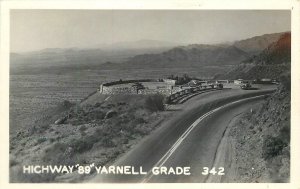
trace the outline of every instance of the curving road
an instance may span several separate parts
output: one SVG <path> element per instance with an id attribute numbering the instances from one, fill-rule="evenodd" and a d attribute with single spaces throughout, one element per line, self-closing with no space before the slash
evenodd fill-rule
<path id="1" fill-rule="evenodd" d="M 170 107 L 170 110 L 174 111 L 173 115 L 158 128 L 127 153 L 125 154 L 112 165 L 117 166 L 134 166 L 137 171 L 141 166 L 143 171 L 149 173 L 146 175 L 113 175 L 111 174 L 107 175 L 103 174 L 95 176 L 90 182 L 122 183 L 141 182 L 156 182 L 160 183 L 165 182 L 208 182 L 208 175 L 202 175 L 203 167 L 212 167 L 215 163 L 216 155 L 223 136 L 231 119 L 238 115 L 242 112 L 247 111 L 254 105 L 261 102 L 266 94 L 271 93 L 274 89 L 246 91 L 235 89 L 228 90 L 210 92 L 197 96 L 183 104 Z M 153 175 L 150 170 L 155 166 L 158 167 L 190 167 L 190 175 Z"/>

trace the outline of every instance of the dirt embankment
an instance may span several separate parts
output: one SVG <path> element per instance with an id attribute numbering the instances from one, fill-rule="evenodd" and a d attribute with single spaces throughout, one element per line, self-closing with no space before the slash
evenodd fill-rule
<path id="1" fill-rule="evenodd" d="M 283 83 L 283 85 L 279 87 L 278 91 L 269 97 L 264 103 L 257 106 L 248 112 L 243 113 L 239 118 L 235 120 L 228 135 L 230 144 L 231 144 L 234 152 L 234 157 L 232 157 L 232 164 L 230 174 L 235 176 L 226 177 L 225 182 L 289 182 L 290 172 L 290 87 L 290 83 Z"/>

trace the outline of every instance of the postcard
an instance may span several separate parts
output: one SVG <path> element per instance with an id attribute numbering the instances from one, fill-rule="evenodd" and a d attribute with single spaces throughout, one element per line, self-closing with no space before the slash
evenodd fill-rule
<path id="1" fill-rule="evenodd" d="M 2 75 L 1 118 L 2 128 L 1 133 L 2 169 L 1 184 L 5 187 L 48 187 L 55 183 L 57 187 L 153 187 L 153 183 L 169 187 L 250 187 L 273 188 L 299 188 L 299 161 L 299 130 L 296 125 L 299 120 L 299 96 L 297 92 L 299 77 L 299 42 L 299 1 L 251 1 L 230 3 L 215 1 L 167 1 L 163 3 L 143 1 L 120 1 L 116 4 L 106 1 L 69 2 L 43 1 L 3 1 L 1 9 L 1 51 Z"/>

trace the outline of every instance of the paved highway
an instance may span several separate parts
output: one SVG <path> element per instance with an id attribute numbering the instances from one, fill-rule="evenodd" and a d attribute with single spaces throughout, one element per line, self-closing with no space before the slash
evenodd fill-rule
<path id="1" fill-rule="evenodd" d="M 143 180 L 143 182 L 207 182 L 208 175 L 204 173 L 204 167 L 212 168 L 216 163 L 215 161 L 218 148 L 222 138 L 232 119 L 243 112 L 248 111 L 257 103 L 262 102 L 264 96 L 258 96 L 235 102 L 215 109 L 202 116 L 191 125 L 190 129 L 179 138 L 177 143 L 174 145 L 175 149 L 171 149 L 170 153 L 164 158 L 162 158 L 162 163 L 154 165 L 160 167 L 190 167 L 190 175 L 158 175 L 148 174 Z M 218 170 L 222 167 L 228 167 L 225 165 L 215 168 Z M 224 170 L 224 174 L 226 174 L 226 170 Z"/>
<path id="2" fill-rule="evenodd" d="M 202 175 L 203 167 L 212 167 L 215 163 L 215 157 L 223 135 L 228 125 L 232 118 L 244 111 L 248 111 L 255 103 L 260 103 L 264 98 L 262 95 L 271 93 L 271 89 L 265 90 L 244 91 L 239 89 L 230 89 L 232 90 L 216 91 L 210 92 L 197 96 L 183 104 L 177 105 L 171 108 L 174 112 L 172 116 L 167 120 L 158 128 L 114 163 L 113 166 L 134 166 L 137 170 L 140 166 L 144 171 L 149 173 L 146 175 L 111 175 L 96 175 L 90 182 L 122 183 L 141 182 L 207 182 L 207 175 Z M 157 176 L 152 174 L 151 170 L 154 166 L 163 167 L 172 167 L 183 166 L 191 167 L 190 171 L 191 175 L 161 175 Z M 248 97 L 259 96 L 261 97 L 253 98 Z M 246 100 L 239 100 L 249 98 Z"/>

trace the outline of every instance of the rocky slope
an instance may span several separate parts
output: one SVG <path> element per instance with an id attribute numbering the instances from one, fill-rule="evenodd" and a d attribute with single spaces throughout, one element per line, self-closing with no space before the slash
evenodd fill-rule
<path id="1" fill-rule="evenodd" d="M 270 45 L 265 49 L 257 56 L 254 56 L 248 60 L 246 61 L 250 62 L 253 62 L 258 65 L 271 65 L 282 64 L 286 64 L 290 63 L 291 59 L 291 33 L 285 33 L 281 35 L 279 39 Z"/>
<path id="2" fill-rule="evenodd" d="M 279 79 L 280 75 L 289 71 L 290 70 L 291 54 L 291 33 L 288 32 L 281 35 L 278 40 L 270 45 L 259 54 L 255 55 L 244 61 L 238 65 L 228 72 L 224 74 L 217 75 L 216 78 L 221 79 L 236 79 L 240 78 L 245 79 L 255 79 L 268 78 Z"/>
<path id="3" fill-rule="evenodd" d="M 290 102 L 291 98 L 290 93 L 290 75 L 286 75 L 281 78 L 283 83 L 273 95 L 267 98 L 265 102 L 248 112 L 243 113 L 241 117 L 231 129 L 230 132 L 230 136 L 234 142 L 233 148 L 236 154 L 235 157 L 235 176 L 233 180 L 228 180 L 228 182 L 289 182 L 290 172 Z"/>
<path id="4" fill-rule="evenodd" d="M 266 34 L 261 36 L 257 36 L 247 39 L 235 42 L 234 45 L 235 46 L 240 49 L 252 55 L 257 55 L 271 44 L 277 41 L 283 33 L 276 33 L 272 34 Z"/>

